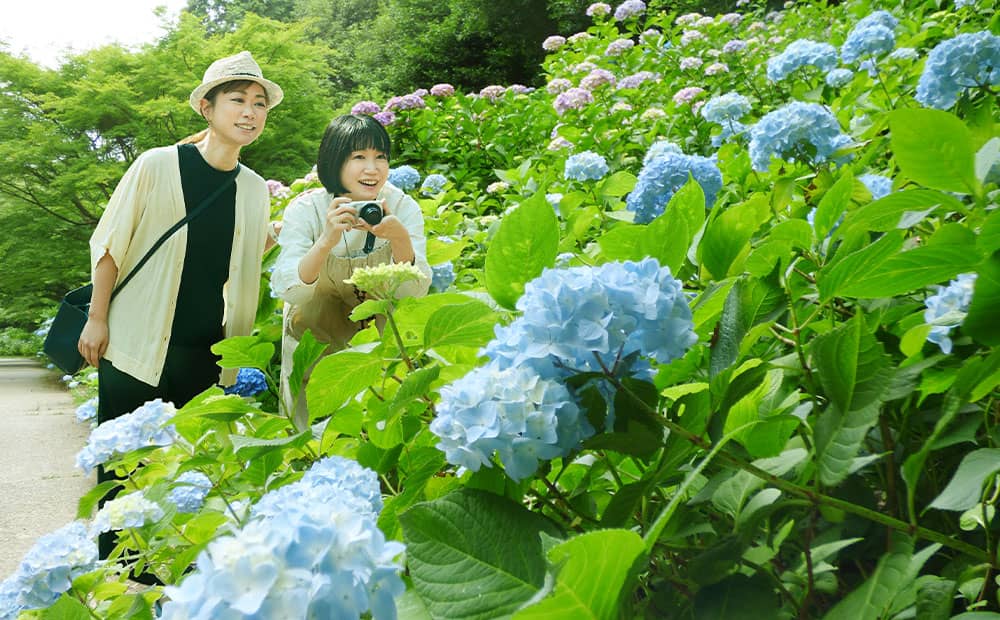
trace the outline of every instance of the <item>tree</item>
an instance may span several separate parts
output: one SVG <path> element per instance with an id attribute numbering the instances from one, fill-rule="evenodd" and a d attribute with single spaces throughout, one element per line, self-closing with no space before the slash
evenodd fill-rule
<path id="1" fill-rule="evenodd" d="M 186 11 L 201 18 L 203 24 L 208 31 L 213 33 L 230 32 L 235 31 L 245 18 L 247 14 L 251 13 L 277 21 L 286 22 L 292 22 L 297 18 L 296 0 L 188 0 Z"/>

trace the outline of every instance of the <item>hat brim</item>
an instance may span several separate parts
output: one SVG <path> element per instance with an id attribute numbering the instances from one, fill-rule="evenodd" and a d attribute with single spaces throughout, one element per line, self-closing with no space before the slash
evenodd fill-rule
<path id="1" fill-rule="evenodd" d="M 247 80 L 260 84 L 265 91 L 268 101 L 268 108 L 271 109 L 277 106 L 283 100 L 283 91 L 277 84 L 264 78 L 251 75 L 231 75 L 218 78 L 201 84 L 193 90 L 189 98 L 189 103 L 192 109 L 201 115 L 200 101 L 207 95 L 210 90 L 219 85 L 227 82 Z"/>

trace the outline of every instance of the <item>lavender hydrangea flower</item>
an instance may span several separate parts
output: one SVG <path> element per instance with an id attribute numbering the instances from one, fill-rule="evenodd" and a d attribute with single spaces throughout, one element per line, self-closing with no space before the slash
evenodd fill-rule
<path id="1" fill-rule="evenodd" d="M 635 222 L 642 224 L 648 223 L 663 213 L 671 198 L 688 180 L 689 173 L 701 187 L 704 193 L 707 207 L 711 207 L 714 203 L 716 195 L 722 186 L 722 176 L 717 164 L 709 158 L 664 150 L 660 155 L 648 159 L 641 170 L 635 188 L 626 197 L 626 208 L 635 213 Z"/>
<path id="2" fill-rule="evenodd" d="M 838 61 L 836 48 L 827 43 L 816 42 L 806 39 L 798 39 L 787 46 L 784 51 L 768 60 L 766 74 L 768 79 L 775 82 L 780 81 L 799 68 L 806 66 L 814 66 L 825 73 L 836 67 Z"/>
<path id="3" fill-rule="evenodd" d="M 554 52 L 566 44 L 566 38 L 558 35 L 553 35 L 546 38 L 542 43 L 542 47 L 545 51 Z"/>
<path id="4" fill-rule="evenodd" d="M 560 116 L 569 110 L 580 109 L 593 102 L 593 97 L 590 91 L 582 88 L 574 87 L 558 95 L 552 105 Z"/>
<path id="5" fill-rule="evenodd" d="M 851 143 L 851 139 L 843 133 L 837 120 L 826 108 L 818 104 L 794 101 L 765 115 L 750 130 L 749 151 L 754 170 L 767 171 L 772 155 L 792 161 L 804 159 L 819 163 L 829 160 L 835 151 Z"/>
<path id="6" fill-rule="evenodd" d="M 455 280 L 454 266 L 451 260 L 446 262 L 431 266 L 432 272 L 432 277 L 431 286 L 435 291 L 442 292 L 446 291 Z"/>
<path id="7" fill-rule="evenodd" d="M 675 24 L 679 26 L 685 26 L 693 24 L 698 20 L 704 17 L 699 13 L 693 12 L 678 16 L 675 21 Z"/>
<path id="8" fill-rule="evenodd" d="M 616 81 L 614 74 L 607 70 L 598 68 L 592 71 L 580 81 L 580 87 L 592 91 L 606 84 L 614 85 Z"/>
<path id="9" fill-rule="evenodd" d="M 624 21 L 632 17 L 637 17 L 646 11 L 646 4 L 641 0 L 626 0 L 618 6 L 614 13 L 614 18 L 618 21 Z"/>
<path id="10" fill-rule="evenodd" d="M 743 16 L 739 13 L 727 13 L 718 17 L 719 23 L 726 24 L 734 27 L 740 24 L 743 20 Z"/>
<path id="11" fill-rule="evenodd" d="M 373 115 L 373 116 L 378 122 L 384 126 L 390 126 L 395 122 L 396 118 L 394 111 L 383 111 L 378 113 Z"/>
<path id="12" fill-rule="evenodd" d="M 940 109 L 950 109 L 964 91 L 972 88 L 997 86 L 1000 82 L 1000 37 L 985 31 L 973 33 L 964 33 L 940 43 L 932 49 L 927 58 L 924 69 L 917 86 L 916 100 L 925 106 Z"/>
<path id="13" fill-rule="evenodd" d="M 705 34 L 698 30 L 685 30 L 682 34 L 679 42 L 682 47 L 687 46 L 694 42 L 705 38 Z"/>
<path id="14" fill-rule="evenodd" d="M 679 67 L 682 70 L 690 70 L 699 68 L 703 65 L 704 61 L 699 57 L 693 56 L 685 57 L 680 60 Z"/>
<path id="15" fill-rule="evenodd" d="M 854 74 L 851 70 L 843 68 L 837 68 L 828 72 L 825 77 L 825 82 L 830 86 L 834 88 L 839 88 L 849 83 L 853 79 Z"/>
<path id="16" fill-rule="evenodd" d="M 212 487 L 212 481 L 204 474 L 197 471 L 186 471 L 178 476 L 174 482 L 174 486 L 167 498 L 168 501 L 176 506 L 178 513 L 195 513 L 199 511 Z"/>
<path id="17" fill-rule="evenodd" d="M 702 117 L 711 122 L 721 124 L 731 121 L 740 120 L 750 112 L 751 106 L 748 98 L 736 92 L 731 92 L 710 99 L 700 111 Z"/>
<path id="18" fill-rule="evenodd" d="M 571 81 L 565 78 L 554 78 L 547 84 L 546 89 L 547 93 L 551 95 L 557 95 L 573 87 L 573 85 Z"/>
<path id="19" fill-rule="evenodd" d="M 691 102 L 706 91 L 703 88 L 695 86 L 687 87 L 681 89 L 674 94 L 672 98 L 673 102 L 678 106 L 691 103 Z"/>
<path id="20" fill-rule="evenodd" d="M 448 97 L 455 94 L 455 89 L 451 84 L 445 83 L 439 83 L 432 86 L 430 90 L 430 94 L 437 97 Z"/>
<path id="21" fill-rule="evenodd" d="M 158 504 L 146 498 L 142 492 L 135 492 L 127 495 L 120 495 L 109 501 L 98 511 L 91 526 L 91 535 L 96 536 L 101 533 L 130 528 L 142 527 L 148 523 L 155 522 L 163 518 L 165 512 Z"/>
<path id="22" fill-rule="evenodd" d="M 417 187 L 421 180 L 421 176 L 417 170 L 411 166 L 407 165 L 403 165 L 398 167 L 390 169 L 388 173 L 388 182 L 404 191 L 409 191 Z"/>
<path id="23" fill-rule="evenodd" d="M 40 537 L 22 559 L 16 571 L 0 587 L 6 602 L 2 604 L 15 610 L 13 617 L 21 610 L 42 609 L 52 606 L 62 594 L 69 590 L 74 579 L 98 568 L 98 548 L 83 521 L 74 521 L 53 532 Z"/>
<path id="24" fill-rule="evenodd" d="M 609 4 L 601 2 L 593 3 L 586 8 L 585 14 L 590 17 L 594 17 L 605 16 L 611 13 L 612 8 Z"/>
<path id="25" fill-rule="evenodd" d="M 619 90 L 624 89 L 636 88 L 648 81 L 654 81 L 660 78 L 659 74 L 649 71 L 640 71 L 636 73 L 629 75 L 623 78 L 618 82 L 617 87 Z"/>
<path id="26" fill-rule="evenodd" d="M 573 143 L 572 143 L 561 136 L 557 136 L 551 140 L 548 146 L 547 145 L 547 150 L 554 151 L 574 147 Z"/>
<path id="27" fill-rule="evenodd" d="M 426 107 L 426 103 L 421 95 L 414 94 L 409 94 L 405 95 L 391 97 L 384 106 L 384 110 L 400 110 L 421 109 Z"/>
<path id="28" fill-rule="evenodd" d="M 946 286 L 939 286 L 937 293 L 927 297 L 925 301 L 926 309 L 924 313 L 925 322 L 932 327 L 926 340 L 938 345 L 943 353 L 950 354 L 954 345 L 950 337 L 951 331 L 963 323 L 972 300 L 977 273 L 968 273 L 960 275 Z"/>
<path id="29" fill-rule="evenodd" d="M 444 187 L 448 181 L 444 175 L 437 173 L 433 173 L 426 176 L 420 187 L 420 192 L 425 195 L 436 195 L 442 192 Z"/>
<path id="30" fill-rule="evenodd" d="M 570 67 L 569 66 L 569 71 L 574 74 L 584 73 L 588 73 L 598 68 L 598 67 L 594 62 L 588 61 L 583 61 Z"/>
<path id="31" fill-rule="evenodd" d="M 722 48 L 723 53 L 732 54 L 740 52 L 745 50 L 748 45 L 746 41 L 737 39 L 733 39 L 725 43 Z"/>
<path id="32" fill-rule="evenodd" d="M 269 179 L 266 183 L 269 193 L 272 198 L 282 199 L 287 198 L 291 195 L 291 190 L 280 181 L 277 180 Z"/>
<path id="33" fill-rule="evenodd" d="M 101 424 L 91 432 L 87 445 L 77 454 L 76 463 L 87 475 L 97 466 L 114 457 L 148 446 L 169 446 L 177 439 L 177 433 L 173 426 L 167 424 L 176 412 L 172 403 L 164 403 L 160 398 L 146 403 L 132 412 Z"/>
<path id="34" fill-rule="evenodd" d="M 502 97 L 507 90 L 504 86 L 498 85 L 490 85 L 480 89 L 479 96 L 490 101 L 495 101 Z"/>
<path id="35" fill-rule="evenodd" d="M 729 67 L 724 63 L 719 62 L 715 62 L 707 66 L 704 71 L 704 75 L 711 76 L 729 72 Z"/>
<path id="36" fill-rule="evenodd" d="M 565 163 L 564 172 L 564 178 L 578 181 L 599 180 L 607 174 L 608 170 L 608 166 L 604 157 L 596 153 L 589 151 L 585 151 L 580 153 L 570 156 Z"/>
<path id="37" fill-rule="evenodd" d="M 508 85 L 506 91 L 516 95 L 521 95 L 530 93 L 535 89 L 521 84 L 514 84 Z"/>
<path id="38" fill-rule="evenodd" d="M 634 47 L 635 43 L 630 39 L 617 39 L 608 44 L 603 55 L 610 56 L 619 56 Z"/>
<path id="39" fill-rule="evenodd" d="M 873 56 L 877 57 L 889 53 L 895 46 L 895 37 L 894 30 L 899 21 L 886 11 L 875 11 L 858 22 L 850 32 L 841 49 L 841 58 L 844 63 L 853 63 L 863 57 Z"/>
<path id="40" fill-rule="evenodd" d="M 351 114 L 362 115 L 375 115 L 382 111 L 381 107 L 374 101 L 365 100 L 357 103 L 352 107 Z"/>
<path id="41" fill-rule="evenodd" d="M 254 368 L 240 368 L 237 375 L 236 383 L 223 389 L 226 394 L 234 394 L 245 397 L 252 397 L 263 392 L 267 391 L 268 387 L 266 377 L 261 370 Z"/>
<path id="42" fill-rule="evenodd" d="M 872 174 L 863 174 L 857 177 L 860 182 L 868 189 L 872 196 L 873 200 L 877 200 L 886 196 L 892 192 L 892 179 L 884 176 Z"/>

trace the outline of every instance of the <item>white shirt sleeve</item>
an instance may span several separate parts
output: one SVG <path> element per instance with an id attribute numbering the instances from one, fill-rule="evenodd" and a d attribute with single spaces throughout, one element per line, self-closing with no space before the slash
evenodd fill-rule
<path id="1" fill-rule="evenodd" d="M 326 197 L 326 190 L 319 189 L 302 194 L 286 207 L 283 217 L 283 225 L 279 237 L 280 251 L 271 276 L 271 286 L 275 294 L 291 304 L 302 304 L 311 298 L 315 290 L 317 280 L 310 284 L 304 283 L 299 276 L 299 263 L 315 242 L 321 232 L 322 220 L 318 214 L 317 207 Z"/>

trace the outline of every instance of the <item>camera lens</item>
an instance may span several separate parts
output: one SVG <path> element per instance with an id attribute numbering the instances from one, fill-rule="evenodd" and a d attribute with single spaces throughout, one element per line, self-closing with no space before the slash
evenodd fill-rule
<path id="1" fill-rule="evenodd" d="M 372 226 L 374 226 L 380 223 L 383 217 L 382 211 L 380 207 L 377 203 L 371 202 L 363 205 L 358 211 L 358 216 Z"/>

